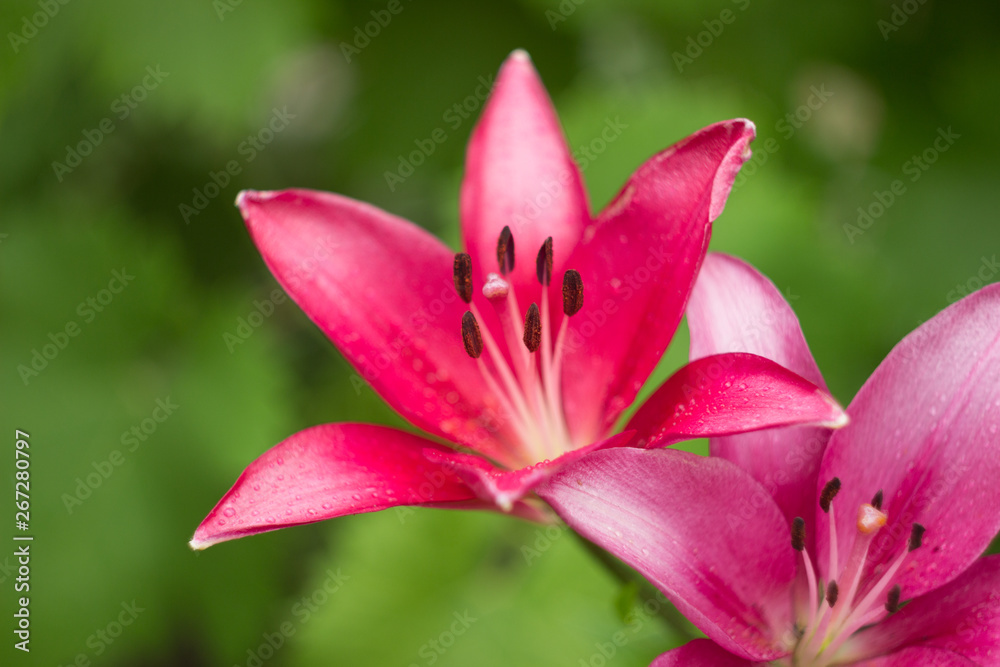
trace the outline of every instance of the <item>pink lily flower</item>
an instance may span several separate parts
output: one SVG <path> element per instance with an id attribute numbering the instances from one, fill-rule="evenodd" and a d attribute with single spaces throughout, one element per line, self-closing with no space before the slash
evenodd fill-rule
<path id="1" fill-rule="evenodd" d="M 993 284 L 949 307 L 902 340 L 879 366 L 848 407 L 850 426 L 835 432 L 807 427 L 792 427 L 712 439 L 710 458 L 677 451 L 606 450 L 563 469 L 537 490 L 573 528 L 638 569 L 708 636 L 658 657 L 653 667 L 731 667 L 768 664 L 807 667 L 862 665 L 869 667 L 1000 665 L 1000 556 L 981 556 L 1000 528 L 1000 287 Z M 708 256 L 688 306 L 692 358 L 738 349 L 769 356 L 822 386 L 822 379 L 792 311 L 773 284 L 743 262 L 723 255 Z"/>
<path id="2" fill-rule="evenodd" d="M 739 167 L 748 157 L 755 126 L 745 119 L 713 124 L 651 158 L 630 178 L 617 198 L 596 218 L 591 216 L 579 171 L 573 161 L 550 100 L 526 53 L 517 50 L 505 62 L 469 145 L 460 205 L 465 251 L 456 255 L 422 228 L 369 205 L 334 194 L 302 190 L 240 193 L 237 202 L 253 239 L 276 279 L 387 403 L 427 435 L 416 435 L 380 426 L 353 423 L 318 425 L 291 436 L 253 462 L 197 529 L 190 545 L 195 548 L 283 527 L 403 505 L 497 509 L 540 521 L 552 516 L 532 490 L 556 470 L 594 450 L 639 443 L 661 446 L 683 439 L 798 423 L 843 424 L 844 412 L 824 390 L 764 357 L 747 354 L 717 355 L 684 367 L 658 390 L 620 434 L 613 427 L 654 368 L 676 330 L 708 244 L 712 221 L 720 214 Z"/>

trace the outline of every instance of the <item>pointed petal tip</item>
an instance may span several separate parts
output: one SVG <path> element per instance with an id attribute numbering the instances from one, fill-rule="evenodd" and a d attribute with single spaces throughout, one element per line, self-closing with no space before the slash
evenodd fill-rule
<path id="1" fill-rule="evenodd" d="M 524 48 L 519 48 L 514 50 L 509 54 L 508 59 L 509 60 L 531 63 L 531 58 L 529 54 Z"/>

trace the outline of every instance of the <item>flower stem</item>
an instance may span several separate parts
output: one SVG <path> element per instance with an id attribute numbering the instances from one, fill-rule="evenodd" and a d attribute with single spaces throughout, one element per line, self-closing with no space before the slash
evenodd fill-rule
<path id="1" fill-rule="evenodd" d="M 612 576 L 623 584 L 634 586 L 637 592 L 637 603 L 645 610 L 655 607 L 655 614 L 674 632 L 686 641 L 702 636 L 695 626 L 689 621 L 651 584 L 641 575 L 609 553 L 576 532 L 572 531 L 584 547 Z"/>

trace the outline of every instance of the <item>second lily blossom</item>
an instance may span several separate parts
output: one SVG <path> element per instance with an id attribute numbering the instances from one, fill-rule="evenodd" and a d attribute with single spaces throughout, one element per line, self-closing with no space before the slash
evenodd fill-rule
<path id="1" fill-rule="evenodd" d="M 198 528 L 190 544 L 195 548 L 287 526 L 401 505 L 497 509 L 540 520 L 549 514 L 532 489 L 564 466 L 598 449 L 630 445 L 663 447 L 687 438 L 724 435 L 789 424 L 844 425 L 845 414 L 824 389 L 762 356 L 742 353 L 711 355 L 683 367 L 650 397 L 620 434 L 613 427 L 654 369 L 677 328 L 708 245 L 712 221 L 720 214 L 756 130 L 742 118 L 709 126 L 647 160 L 602 213 L 592 217 L 578 168 L 572 159 L 553 107 L 526 53 L 517 50 L 505 62 L 469 145 L 460 206 L 465 251 L 457 255 L 418 226 L 363 203 L 333 194 L 303 190 L 241 193 L 237 202 L 265 262 L 282 286 L 388 403 L 427 436 L 379 426 L 352 423 L 319 425 L 291 436 L 252 462 Z M 312 261 L 318 242 L 337 249 L 327 261 Z"/>
<path id="2" fill-rule="evenodd" d="M 1000 665 L 1000 555 L 982 556 L 1000 526 L 1000 287 L 992 284 L 946 309 L 899 342 L 847 407 L 852 423 L 838 432 L 796 426 L 711 440 L 711 458 L 674 451 L 607 450 L 566 468 L 537 490 L 576 530 L 647 575 L 707 636 L 660 656 L 653 667 L 748 667 L 765 664 L 805 667 L 859 666 L 878 667 Z M 823 381 L 792 312 L 775 287 L 751 267 L 729 256 L 709 255 L 688 307 L 692 359 L 737 348 L 769 356 L 822 386 Z"/>

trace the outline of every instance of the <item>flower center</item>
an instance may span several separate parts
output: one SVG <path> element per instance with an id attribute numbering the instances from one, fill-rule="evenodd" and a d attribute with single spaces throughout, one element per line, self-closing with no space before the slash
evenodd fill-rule
<path id="1" fill-rule="evenodd" d="M 554 458 L 574 448 L 563 410 L 560 379 L 569 319 L 583 307 L 583 284 L 579 273 L 571 269 L 564 273 L 562 291 L 564 317 L 553 341 L 549 313 L 549 290 L 553 268 L 552 237 L 547 238 L 539 250 L 536 261 L 537 278 L 542 287 L 541 304 L 531 303 L 523 317 L 513 288 L 505 278 L 514 268 L 514 240 L 509 227 L 504 227 L 497 244 L 497 260 L 500 273 L 489 273 L 482 292 L 493 308 L 501 324 L 507 355 L 486 327 L 479 327 L 483 317 L 472 302 L 473 286 L 471 257 L 465 253 L 456 254 L 454 264 L 455 291 L 470 306 L 462 321 L 462 337 L 466 352 L 475 360 L 488 386 L 499 402 L 504 421 L 510 425 L 518 442 L 507 442 L 512 459 L 526 465 Z"/>
<path id="2" fill-rule="evenodd" d="M 838 561 L 836 522 L 833 501 L 841 486 L 840 479 L 834 478 L 822 489 L 819 505 L 827 517 L 829 533 L 829 558 L 827 570 L 831 578 L 828 582 L 818 581 L 812 561 L 805 547 L 805 521 L 798 516 L 792 523 L 792 548 L 801 554 L 802 566 L 808 589 L 808 601 L 797 600 L 795 635 L 797 639 L 792 654 L 781 663 L 798 667 L 827 667 L 851 662 L 846 655 L 845 642 L 860 629 L 882 620 L 900 607 L 901 586 L 889 587 L 908 554 L 921 546 L 924 527 L 914 522 L 908 543 L 875 582 L 862 588 L 862 576 L 868 563 L 870 547 L 875 537 L 888 521 L 888 515 L 882 510 L 883 496 L 882 490 L 876 493 L 871 503 L 864 503 L 858 509 L 853 545 L 843 568 Z"/>

